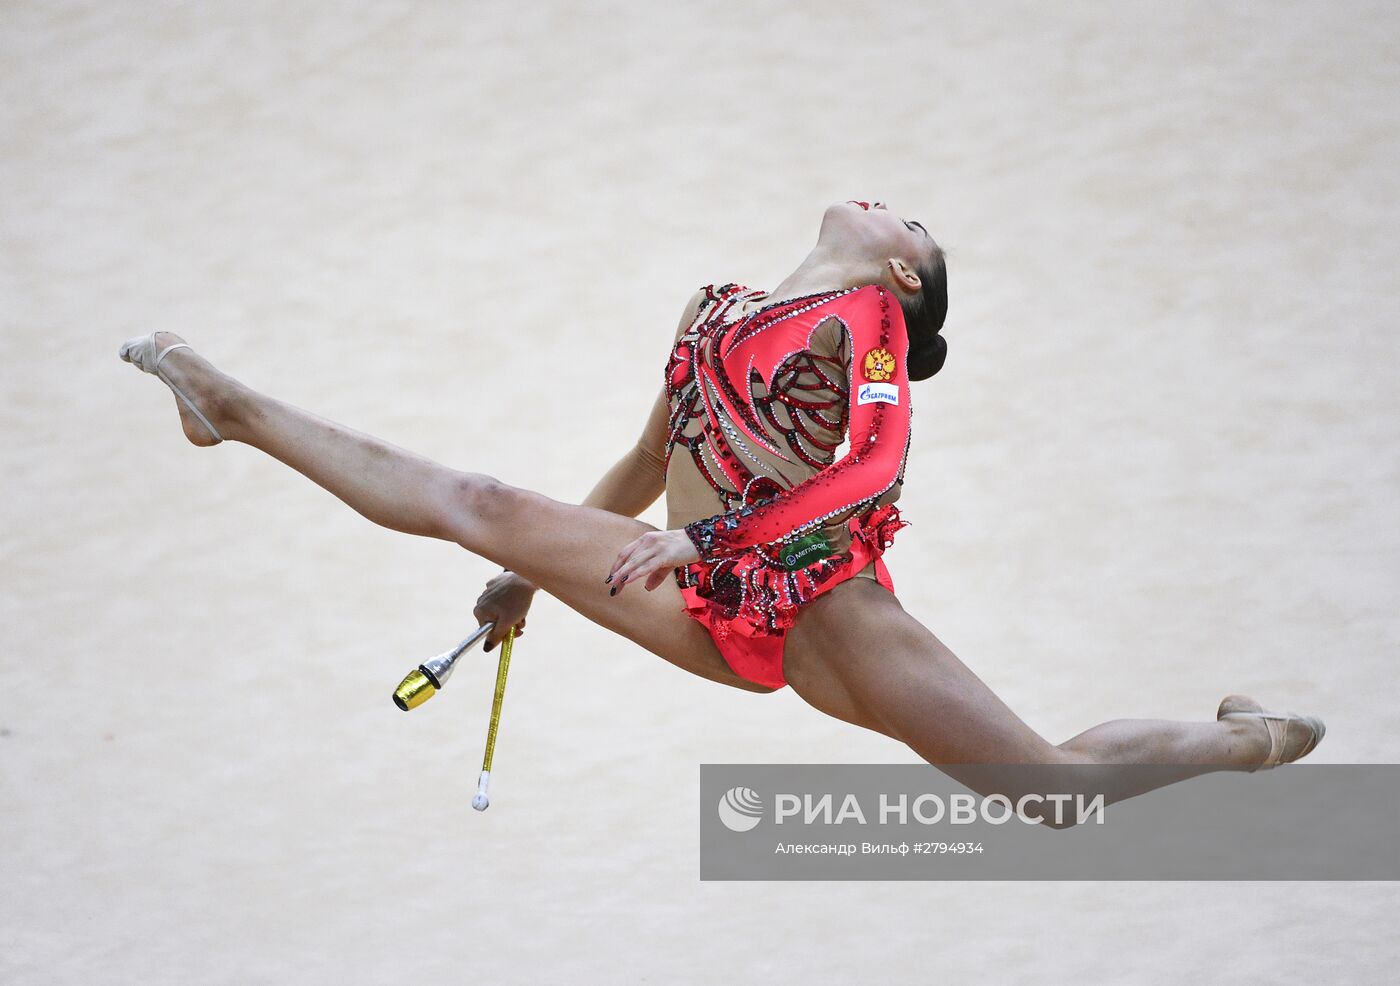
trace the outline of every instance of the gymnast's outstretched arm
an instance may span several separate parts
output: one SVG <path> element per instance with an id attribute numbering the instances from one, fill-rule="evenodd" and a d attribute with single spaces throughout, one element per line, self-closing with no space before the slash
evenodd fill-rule
<path id="1" fill-rule="evenodd" d="M 582 505 L 594 507 L 634 518 L 649 507 L 664 493 L 666 485 L 664 450 L 669 412 L 669 405 L 664 390 L 655 401 L 642 434 L 634 446 L 607 471 L 584 500 Z"/>

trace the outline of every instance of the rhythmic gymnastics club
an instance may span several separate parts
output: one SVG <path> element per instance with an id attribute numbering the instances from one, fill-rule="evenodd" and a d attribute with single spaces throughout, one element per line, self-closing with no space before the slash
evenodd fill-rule
<path id="1" fill-rule="evenodd" d="M 494 628 L 495 622 L 488 622 L 477 628 L 474 632 L 452 649 L 426 661 L 408 674 L 394 691 L 393 701 L 400 709 L 406 712 L 423 704 L 442 688 L 452 673 L 460 656 L 468 650 Z"/>
<path id="2" fill-rule="evenodd" d="M 496 683 L 488 730 L 482 770 L 479 776 L 477 792 L 472 801 L 472 807 L 479 811 L 485 811 L 490 805 L 488 793 L 491 769 L 513 645 L 516 634 L 515 627 L 511 627 L 503 641 L 499 658 Z"/>

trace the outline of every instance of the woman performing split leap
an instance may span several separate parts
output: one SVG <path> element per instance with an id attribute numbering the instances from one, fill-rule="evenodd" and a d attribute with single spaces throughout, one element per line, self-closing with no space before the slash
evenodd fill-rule
<path id="1" fill-rule="evenodd" d="M 911 382 L 931 377 L 944 364 L 947 285 L 943 252 L 924 228 L 876 203 L 846 202 L 825 211 L 816 247 L 793 273 L 768 294 L 732 284 L 705 287 L 693 296 L 680 319 L 661 390 L 639 441 L 600 481 L 582 505 L 565 504 L 480 473 L 457 471 L 254 391 L 220 371 L 171 332 L 157 332 L 122 345 L 121 358 L 160 376 L 175 392 L 185 434 L 197 446 L 242 441 L 288 464 L 380 526 L 450 541 L 507 569 L 489 583 L 474 612 L 479 622 L 496 621 L 492 644 L 522 622 L 537 587 L 591 619 L 691 673 L 744 690 L 766 692 L 790 684 L 804 700 L 825 713 L 894 737 L 937 766 L 996 764 L 1162 764 L 1180 769 L 1137 774 L 1107 792 L 1110 800 L 1209 770 L 1267 768 L 1303 757 L 1323 738 L 1323 724 L 1314 717 L 1266 712 L 1248 697 L 1227 696 L 1213 721 L 1118 720 L 1098 725 L 1056 746 L 1033 731 L 899 603 L 881 555 L 903 523 L 895 505 L 910 444 Z M 661 532 L 634 518 L 665 492 L 670 528 Z"/>

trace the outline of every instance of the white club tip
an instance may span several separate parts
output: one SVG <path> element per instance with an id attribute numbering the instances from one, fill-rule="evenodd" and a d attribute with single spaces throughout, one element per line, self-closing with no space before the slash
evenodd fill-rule
<path id="1" fill-rule="evenodd" d="M 484 811 L 488 808 L 490 803 L 488 795 L 490 780 L 490 772 L 484 769 L 479 776 L 478 789 L 476 794 L 472 801 L 472 807 L 479 811 Z"/>

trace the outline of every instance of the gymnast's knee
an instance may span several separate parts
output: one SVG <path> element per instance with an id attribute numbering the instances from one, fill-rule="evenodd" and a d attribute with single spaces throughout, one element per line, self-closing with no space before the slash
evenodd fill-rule
<path id="1" fill-rule="evenodd" d="M 527 492 L 485 474 L 464 472 L 457 475 L 452 485 L 450 511 L 453 516 L 453 540 L 468 550 L 480 552 L 499 540 L 499 534 L 517 527 L 526 510 Z"/>

